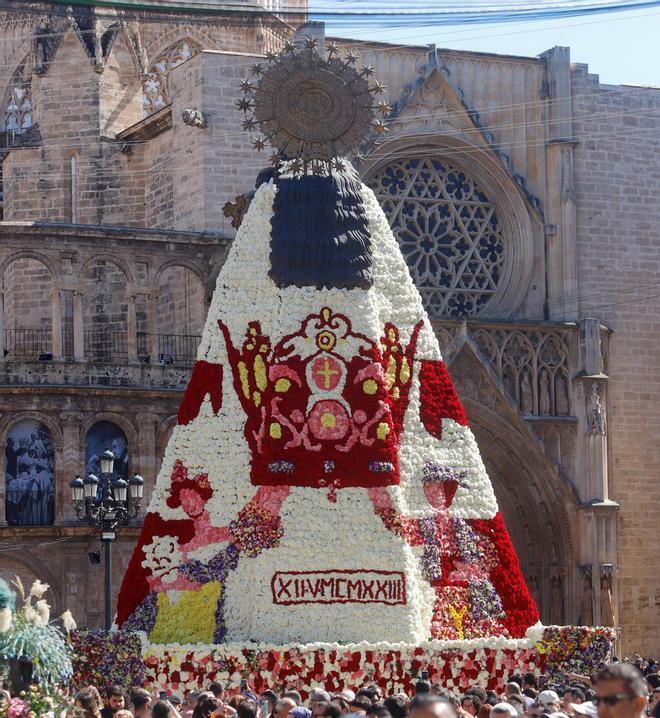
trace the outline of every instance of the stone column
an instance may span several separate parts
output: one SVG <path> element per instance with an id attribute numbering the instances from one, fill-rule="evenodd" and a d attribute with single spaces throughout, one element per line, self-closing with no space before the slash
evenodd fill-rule
<path id="1" fill-rule="evenodd" d="M 54 287 L 51 293 L 52 332 L 52 344 L 51 348 L 54 360 L 62 360 L 62 332 L 61 309 L 61 290 Z"/>
<path id="2" fill-rule="evenodd" d="M 71 506 L 69 481 L 79 474 L 84 479 L 84 458 L 80 454 L 80 433 L 83 417 L 81 413 L 75 412 L 63 412 L 61 416 L 63 444 L 62 457 L 62 475 L 64 480 L 59 483 L 56 489 L 55 516 L 56 523 L 60 523 L 74 520 L 73 510 Z"/>
<path id="3" fill-rule="evenodd" d="M 546 207 L 546 248 L 547 264 L 546 269 L 548 293 L 548 318 L 552 320 L 567 320 L 576 318 L 578 314 L 577 295 L 577 263 L 576 216 L 573 156 L 576 143 L 572 136 L 572 114 L 570 54 L 568 47 L 556 47 L 540 55 L 545 63 L 545 82 L 548 104 L 547 116 L 548 142 L 546 151 L 548 189 Z"/>
<path id="4" fill-rule="evenodd" d="M 144 496 L 142 510 L 143 514 L 149 502 L 155 484 L 156 474 L 156 435 L 159 418 L 156 414 L 149 412 L 141 412 L 135 417 L 138 428 L 139 443 L 138 454 L 132 461 L 131 472 L 140 474 L 145 479 Z"/>
<path id="5" fill-rule="evenodd" d="M 579 509 L 580 523 L 580 552 L 581 564 L 590 566 L 591 587 L 593 598 L 593 624 L 597 625 L 618 620 L 617 609 L 618 583 L 616 566 L 617 556 L 617 540 L 618 504 L 610 498 L 608 470 L 609 465 L 607 393 L 609 378 L 604 372 L 603 348 L 604 330 L 597 319 L 587 318 L 580 321 L 580 370 L 574 380 L 575 394 L 575 412 L 579 420 L 577 445 L 578 457 L 576 471 L 577 487 L 581 501 Z M 610 568 L 603 574 L 603 565 Z M 586 580 L 583 576 L 583 584 L 586 589 Z"/>
<path id="6" fill-rule="evenodd" d="M 579 611 L 577 618 L 579 625 L 594 625 L 594 600 L 593 577 L 593 569 L 592 564 L 583 564 L 579 566 L 580 586 L 579 599 L 578 603 Z"/>
<path id="7" fill-rule="evenodd" d="M 579 422 L 577 479 L 579 496 L 584 503 L 609 500 L 608 459 L 607 392 L 609 377 L 602 372 L 601 327 L 597 319 L 587 318 L 580 321 L 580 370 L 574 380 L 575 398 L 575 412 Z"/>
<path id="8" fill-rule="evenodd" d="M 151 364 L 157 363 L 158 359 L 157 322 L 158 324 L 157 311 L 157 290 L 153 290 L 146 295 L 147 299 L 147 348 Z"/>
<path id="9" fill-rule="evenodd" d="M 127 350 L 129 362 L 137 362 L 137 328 L 136 309 L 135 302 L 136 298 L 135 294 L 129 294 L 127 297 Z"/>
<path id="10" fill-rule="evenodd" d="M 74 357 L 76 361 L 83 361 L 85 357 L 84 352 L 84 332 L 83 309 L 83 292 L 77 289 L 73 291 L 73 331 Z"/>
<path id="11" fill-rule="evenodd" d="M 5 356 L 4 352 L 5 348 L 5 337 L 4 314 L 4 289 L 0 293 L 0 361 L 5 361 Z"/>

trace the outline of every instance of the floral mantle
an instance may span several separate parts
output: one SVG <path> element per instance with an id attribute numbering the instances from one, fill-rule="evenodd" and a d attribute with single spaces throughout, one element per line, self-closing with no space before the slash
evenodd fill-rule
<path id="1" fill-rule="evenodd" d="M 356 689 L 367 683 L 377 683 L 385 692 L 412 691 L 413 685 L 422 670 L 427 670 L 431 681 L 459 693 L 476 684 L 495 690 L 502 690 L 510 675 L 530 671 L 556 677 L 572 672 L 588 675 L 611 658 L 616 631 L 610 628 L 566 627 L 543 627 L 539 625 L 530 630 L 527 638 L 518 640 L 499 638 L 462 641 L 431 641 L 416 646 L 407 644 L 364 643 L 349 645 L 323 644 L 270 646 L 264 644 L 184 645 L 155 645 L 136 634 L 94 632 L 74 634 L 73 641 L 76 651 L 74 683 L 80 685 L 98 680 L 99 670 L 118 665 L 126 666 L 123 676 L 125 685 L 144 685 L 150 688 L 183 692 L 200 688 L 215 680 L 225 682 L 233 689 L 238 689 L 241 679 L 246 678 L 257 693 L 268 687 L 297 689 L 306 698 L 312 688 L 321 685 L 330 691 L 339 691 L 347 687 Z"/>
<path id="2" fill-rule="evenodd" d="M 152 644 L 216 644 L 267 641 L 280 645 L 339 640 L 344 644 L 366 640 L 419 645 L 428 640 L 519 639 L 539 620 L 467 418 L 443 361 L 433 329 L 386 218 L 370 189 L 355 182 L 348 213 L 339 180 L 329 216 L 317 212 L 318 226 L 335 228 L 337 239 L 354 234 L 344 223 L 360 217 L 370 280 L 363 286 L 273 282 L 274 228 L 296 211 L 284 205 L 276 183 L 263 184 L 257 191 L 220 274 L 194 368 L 137 545 L 120 590 L 116 621 L 123 630 L 145 632 Z M 321 233 L 305 241 L 299 251 L 321 243 Z M 296 188 L 304 205 L 306 178 Z"/>

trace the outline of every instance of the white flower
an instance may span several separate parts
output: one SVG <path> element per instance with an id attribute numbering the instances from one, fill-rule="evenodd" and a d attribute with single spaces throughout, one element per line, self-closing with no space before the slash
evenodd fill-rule
<path id="1" fill-rule="evenodd" d="M 29 596 L 37 599 L 41 599 L 45 593 L 49 588 L 49 584 L 43 583 L 38 579 L 33 582 Z"/>
<path id="2" fill-rule="evenodd" d="M 0 612 L 0 633 L 4 633 L 8 631 L 12 624 L 13 618 L 12 610 L 8 607 L 4 607 Z"/>
<path id="3" fill-rule="evenodd" d="M 177 580 L 178 571 L 178 567 L 182 561 L 183 557 L 177 546 L 177 537 L 166 536 L 164 537 L 155 537 L 151 544 L 145 546 L 143 550 L 145 555 L 142 566 L 150 571 L 154 577 L 160 577 L 163 582 L 168 583 L 172 583 Z"/>
<path id="4" fill-rule="evenodd" d="M 37 618 L 37 613 L 34 607 L 29 604 L 24 606 L 23 612 L 25 620 L 29 623 L 35 623 Z"/>
<path id="5" fill-rule="evenodd" d="M 77 625 L 72 615 L 70 610 L 66 609 L 60 617 L 60 619 L 66 632 L 69 633 L 76 630 Z"/>
<path id="6" fill-rule="evenodd" d="M 35 608 L 35 612 L 36 616 L 34 620 L 35 627 L 36 626 L 44 627 L 47 626 L 50 620 L 50 607 L 48 603 L 43 599 L 36 601 Z"/>

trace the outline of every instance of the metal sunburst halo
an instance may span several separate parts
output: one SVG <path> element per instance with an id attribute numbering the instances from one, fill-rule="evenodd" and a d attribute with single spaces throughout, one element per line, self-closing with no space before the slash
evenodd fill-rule
<path id="1" fill-rule="evenodd" d="M 342 61 L 336 43 L 328 43 L 327 58 L 320 56 L 315 38 L 307 38 L 302 49 L 289 40 L 279 54 L 267 53 L 265 62 L 257 62 L 252 67 L 252 77 L 241 82 L 242 95 L 236 102 L 238 109 L 244 112 L 243 129 L 250 132 L 258 130 L 261 135 L 253 139 L 253 147 L 260 151 L 266 148 L 266 141 L 275 149 L 271 162 L 292 160 L 288 169 L 294 173 L 307 170 L 308 163 L 313 174 L 340 169 L 344 166 L 341 157 L 358 157 L 359 148 L 372 131 L 383 135 L 388 129 L 384 119 L 392 109 L 384 102 L 375 103 L 374 96 L 385 92 L 385 87 L 377 81 L 370 85 L 369 80 L 374 74 L 374 68 L 368 65 L 356 70 L 357 57 L 350 51 Z"/>

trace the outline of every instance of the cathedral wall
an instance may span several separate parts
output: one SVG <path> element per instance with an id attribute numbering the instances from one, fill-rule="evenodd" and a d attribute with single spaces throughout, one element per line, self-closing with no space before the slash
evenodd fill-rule
<path id="1" fill-rule="evenodd" d="M 104 137 L 115 137 L 117 133 L 141 120 L 143 116 L 141 74 L 135 58 L 128 48 L 124 36 L 120 33 L 116 38 L 100 79 L 100 134 Z"/>
<path id="2" fill-rule="evenodd" d="M 647 88 L 599 85 L 597 76 L 589 75 L 586 66 L 576 65 L 573 72 L 573 124 L 576 141 L 575 158 L 580 316 L 596 316 L 614 331 L 610 339 L 609 367 L 604 370 L 611 378 L 609 384 L 610 498 L 620 503 L 619 556 L 620 613 L 624 653 L 634 650 L 646 655 L 660 651 L 657 622 L 660 605 L 660 581 L 652 560 L 657 539 L 657 518 L 660 513 L 660 494 L 657 489 L 660 406 L 656 398 L 660 390 L 660 358 L 655 337 L 660 329 L 660 300 L 654 285 L 660 275 L 657 229 L 660 218 L 660 176 L 657 170 L 660 123 L 657 112 L 660 90 Z"/>
<path id="3" fill-rule="evenodd" d="M 230 221 L 222 215 L 222 207 L 226 201 L 233 201 L 235 196 L 254 188 L 254 182 L 259 171 L 269 165 L 270 148 L 266 144 L 266 150 L 257 153 L 253 148 L 253 140 L 259 136 L 258 132 L 249 133 L 242 130 L 241 125 L 245 115 L 236 108 L 236 100 L 241 96 L 240 82 L 251 77 L 251 69 L 254 63 L 264 62 L 262 57 L 246 54 L 203 53 L 203 66 L 204 106 L 208 108 L 210 131 L 204 145 L 204 164 L 206 171 L 204 193 L 206 210 L 204 228 L 230 229 Z"/>

